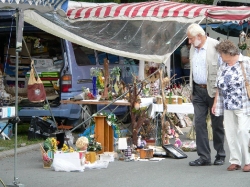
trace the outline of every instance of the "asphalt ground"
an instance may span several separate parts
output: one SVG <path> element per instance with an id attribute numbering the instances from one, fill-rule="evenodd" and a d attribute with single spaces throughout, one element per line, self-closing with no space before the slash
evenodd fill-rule
<path id="1" fill-rule="evenodd" d="M 211 187 L 215 186 L 226 187 L 247 187 L 250 183 L 250 172 L 242 172 L 241 170 L 233 171 L 227 171 L 229 154 L 227 143 L 225 141 L 225 147 L 227 155 L 225 164 L 221 166 L 208 166 L 192 167 L 188 165 L 189 162 L 198 158 L 196 152 L 185 152 L 188 157 L 183 159 L 176 159 L 168 157 L 159 162 L 153 161 L 134 161 L 128 162 L 115 160 L 114 162 L 110 162 L 106 169 L 87 169 L 83 172 L 57 172 L 52 169 L 44 169 L 42 164 L 40 148 L 38 144 L 30 146 L 19 148 L 16 160 L 16 170 L 14 170 L 14 163 L 13 150 L 0 152 L 0 179 L 6 184 L 12 184 L 14 177 L 19 178 L 14 182 L 19 182 L 26 187 L 69 187 L 80 187 L 84 186 L 89 187 L 153 187 Z M 212 146 L 213 141 L 210 141 L 212 159 L 215 155 L 215 152 Z M 186 141 L 186 132 L 180 137 L 182 141 Z"/>

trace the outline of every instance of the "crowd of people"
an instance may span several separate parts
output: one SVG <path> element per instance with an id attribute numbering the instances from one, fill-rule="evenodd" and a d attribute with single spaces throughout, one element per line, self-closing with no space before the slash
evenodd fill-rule
<path id="1" fill-rule="evenodd" d="M 241 54 L 237 46 L 232 42 L 228 40 L 223 40 L 219 41 L 208 36 L 200 25 L 193 23 L 187 29 L 187 39 L 186 44 L 181 50 L 181 60 L 183 64 L 183 70 L 189 74 L 189 80 L 192 91 L 192 101 L 194 108 L 194 122 L 196 133 L 196 139 L 198 159 L 189 162 L 189 166 L 208 166 L 212 165 L 211 151 L 209 143 L 206 119 L 209 113 L 211 117 L 211 123 L 213 135 L 213 146 L 216 151 L 215 158 L 213 162 L 214 165 L 221 165 L 225 164 L 226 155 L 229 155 L 229 165 L 227 169 L 229 171 L 239 170 L 243 166 L 242 171 L 246 172 L 250 172 L 250 153 L 248 150 L 248 145 L 250 138 L 250 102 L 246 89 L 245 82 L 250 82 L 250 58 Z M 226 154 L 224 147 L 224 138 L 226 138 L 229 148 L 229 153 Z"/>

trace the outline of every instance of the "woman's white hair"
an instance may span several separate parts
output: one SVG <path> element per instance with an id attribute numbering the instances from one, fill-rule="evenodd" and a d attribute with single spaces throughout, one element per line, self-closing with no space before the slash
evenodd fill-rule
<path id="1" fill-rule="evenodd" d="M 196 36 L 200 34 L 203 36 L 205 36 L 205 32 L 201 26 L 198 24 L 194 23 L 190 25 L 189 25 L 187 29 L 187 35 L 188 33 L 192 36 Z"/>

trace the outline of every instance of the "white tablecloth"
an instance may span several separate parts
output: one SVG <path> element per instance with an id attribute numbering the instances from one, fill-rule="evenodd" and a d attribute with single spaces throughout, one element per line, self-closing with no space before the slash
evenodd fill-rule
<path id="1" fill-rule="evenodd" d="M 193 104 L 191 103 L 185 103 L 181 104 L 168 104 L 167 107 L 167 112 L 176 113 L 191 114 L 195 113 L 194 112 Z M 152 108 L 150 112 L 150 117 L 154 118 L 155 117 L 155 113 L 158 112 L 163 112 L 163 104 L 152 104 Z"/>
<path id="2" fill-rule="evenodd" d="M 190 114 L 194 114 L 194 110 L 193 105 L 192 103 L 185 103 L 181 104 L 168 104 L 167 107 L 167 112 L 176 113 Z M 150 98 L 141 98 L 140 108 L 141 107 L 145 107 L 151 105 L 151 107 L 149 109 L 149 113 L 150 117 L 154 118 L 156 112 L 163 112 L 163 104 L 154 104 L 153 101 L 153 97 L 148 97 Z"/>

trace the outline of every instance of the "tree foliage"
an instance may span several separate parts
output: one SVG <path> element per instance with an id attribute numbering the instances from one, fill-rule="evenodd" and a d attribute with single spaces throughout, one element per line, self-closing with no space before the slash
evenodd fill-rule
<path id="1" fill-rule="evenodd" d="M 192 3 L 197 4 L 203 4 L 212 5 L 213 4 L 213 0 L 179 0 L 178 2 Z"/>
<path id="2" fill-rule="evenodd" d="M 119 3 L 125 3 L 140 2 L 144 2 L 147 0 L 112 0 L 114 1 L 108 0 L 77 0 L 80 2 L 86 2 L 101 3 L 106 3 L 110 2 Z M 212 5 L 213 4 L 213 0 L 173 0 L 171 1 L 180 2 L 190 3 L 199 4 L 207 4 L 210 5 L 208 4 Z"/>

